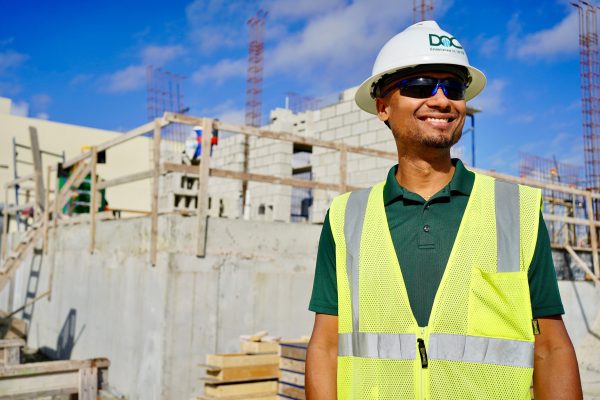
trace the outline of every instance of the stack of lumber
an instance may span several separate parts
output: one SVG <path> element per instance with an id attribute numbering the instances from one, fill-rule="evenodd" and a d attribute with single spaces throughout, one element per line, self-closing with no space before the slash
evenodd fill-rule
<path id="1" fill-rule="evenodd" d="M 268 337 L 265 331 L 260 333 L 241 337 L 241 353 L 223 354 L 211 354 L 206 357 L 206 375 L 203 379 L 205 383 L 203 396 L 198 399 L 209 400 L 217 399 L 226 400 L 239 400 L 243 399 L 262 400 L 277 400 L 277 381 L 279 374 L 278 338 Z"/>
<path id="2" fill-rule="evenodd" d="M 305 369 L 306 355 L 308 343 L 307 337 L 301 339 L 292 341 L 281 341 L 279 350 L 280 358 L 279 362 L 280 374 L 278 389 L 278 395 L 279 399 L 290 399 L 305 400 Z"/>

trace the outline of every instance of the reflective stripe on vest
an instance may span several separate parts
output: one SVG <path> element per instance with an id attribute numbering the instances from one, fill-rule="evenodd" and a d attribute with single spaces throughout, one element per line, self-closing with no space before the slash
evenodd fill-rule
<path id="1" fill-rule="evenodd" d="M 371 358 L 409 360 L 416 359 L 416 334 L 371 333 L 359 332 L 359 268 L 360 246 L 370 189 L 365 189 L 351 193 L 346 204 L 344 230 L 346 245 L 346 267 L 351 297 L 352 319 L 353 333 L 338 333 L 338 356 L 345 356 Z M 534 342 L 487 337 L 437 333 L 431 333 L 428 342 L 428 355 L 431 360 L 441 360 L 503 365 L 515 367 L 533 368 Z M 497 246 L 497 272 L 520 272 L 520 221 L 519 188 L 516 184 L 495 180 L 495 203 Z"/>
<path id="2" fill-rule="evenodd" d="M 529 368 L 533 368 L 534 343 L 524 341 L 495 338 L 437 333 L 429 335 L 429 343 L 428 356 L 430 360 L 438 360 L 470 362 Z M 416 355 L 416 334 L 383 334 L 358 332 L 338 334 L 338 355 L 369 358 L 408 360 L 414 359 Z"/>

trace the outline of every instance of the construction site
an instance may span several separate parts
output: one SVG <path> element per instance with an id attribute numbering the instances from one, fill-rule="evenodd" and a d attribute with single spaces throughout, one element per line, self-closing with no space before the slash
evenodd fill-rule
<path id="1" fill-rule="evenodd" d="M 189 115 L 183 100 L 183 78 L 163 69 L 147 66 L 147 120 L 125 133 L 12 115 L 12 99 L 0 97 L 1 262 L 0 267 L 0 399 L 304 399 L 304 363 L 314 315 L 308 310 L 320 233 L 328 207 L 336 195 L 376 184 L 397 161 L 394 139 L 386 125 L 355 105 L 356 87 L 342 91 L 330 105 L 291 93 L 284 108 L 271 109 L 264 125 L 260 90 L 263 82 L 265 11 L 248 19 L 249 34 L 245 124 L 236 124 L 207 115 Z M 577 353 L 585 399 L 600 399 L 600 123 L 600 65 L 596 7 L 578 1 L 583 145 L 582 165 L 573 165 L 530 153 L 519 154 L 519 177 L 475 168 L 474 144 L 468 168 L 506 181 L 543 189 L 543 216 L 548 229 L 565 314 L 563 318 Z M 475 120 L 486 111 L 467 105 L 467 122 L 462 135 L 476 137 Z M 414 0 L 414 20 L 427 19 L 433 10 L 432 2 Z"/>

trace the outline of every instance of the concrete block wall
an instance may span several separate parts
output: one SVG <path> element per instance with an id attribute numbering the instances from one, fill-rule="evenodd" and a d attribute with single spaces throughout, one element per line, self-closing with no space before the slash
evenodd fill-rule
<path id="1" fill-rule="evenodd" d="M 359 109 L 354 100 L 354 95 L 357 88 L 351 88 L 341 93 L 339 103 L 322 108 L 312 123 L 315 138 L 344 143 L 350 145 L 368 147 L 388 151 L 395 151 L 395 143 L 389 129 L 374 116 Z M 349 153 L 347 157 L 347 183 L 354 186 L 367 187 L 385 179 L 388 169 L 396 163 L 391 160 Z M 313 171 L 313 179 L 320 182 L 339 183 L 340 179 L 339 170 L 339 152 L 327 149 L 315 147 L 313 151 L 312 159 Z M 314 190 L 314 196 L 312 222 L 317 223 L 323 222 L 327 210 L 331 201 L 338 193 L 334 191 Z"/>

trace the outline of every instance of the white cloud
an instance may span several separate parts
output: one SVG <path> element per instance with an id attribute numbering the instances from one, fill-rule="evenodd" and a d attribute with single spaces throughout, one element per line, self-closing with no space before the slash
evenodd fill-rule
<path id="1" fill-rule="evenodd" d="M 138 90 L 144 87 L 146 80 L 146 67 L 142 65 L 132 65 L 116 72 L 107 77 L 107 83 L 103 90 L 110 93 L 123 93 Z"/>
<path id="2" fill-rule="evenodd" d="M 161 67 L 178 57 L 182 56 L 185 52 L 184 47 L 180 45 L 162 46 L 152 45 L 148 45 L 141 51 L 142 63 L 145 65 L 152 65 L 156 67 Z"/>
<path id="3" fill-rule="evenodd" d="M 244 59 L 233 60 L 229 59 L 224 59 L 213 65 L 204 65 L 194 72 L 192 76 L 193 81 L 200 84 L 207 82 L 211 82 L 219 85 L 226 81 L 227 79 L 244 77 L 246 75 L 247 67 L 247 61 Z"/>
<path id="4" fill-rule="evenodd" d="M 45 112 L 41 112 L 36 115 L 36 118 L 46 120 L 50 119 L 49 118 L 49 114 Z"/>
<path id="5" fill-rule="evenodd" d="M 508 53 L 520 58 L 526 59 L 531 58 L 555 58 L 559 56 L 570 54 L 576 54 L 578 49 L 578 44 L 579 22 L 577 10 L 574 10 L 556 25 L 551 28 L 529 34 L 522 38 L 510 42 L 517 47 Z"/>
<path id="6" fill-rule="evenodd" d="M 497 54 L 501 44 L 501 36 L 497 35 L 489 37 L 485 37 L 484 35 L 480 35 L 476 40 L 476 46 L 473 46 L 479 49 L 479 53 L 483 56 L 487 58 L 491 58 Z"/>
<path id="7" fill-rule="evenodd" d="M 187 22 L 190 28 L 189 37 L 194 44 L 198 47 L 206 54 L 215 51 L 230 48 L 238 48 L 246 46 L 246 40 L 240 40 L 240 37 L 246 37 L 247 28 L 246 21 L 256 10 L 257 5 L 252 2 L 240 2 L 221 0 L 195 0 L 186 7 L 186 14 Z"/>
<path id="8" fill-rule="evenodd" d="M 244 124 L 245 120 L 245 108 L 237 108 L 232 100 L 227 100 L 213 107 L 200 110 L 199 115 L 204 115 L 208 116 L 212 118 L 216 118 L 222 121 L 235 124 Z"/>
<path id="9" fill-rule="evenodd" d="M 13 102 L 11 108 L 11 114 L 16 116 L 27 117 L 29 114 L 29 104 L 25 101 L 19 101 L 17 102 Z"/>
<path id="10" fill-rule="evenodd" d="M 266 57 L 269 61 L 266 65 L 266 74 L 288 74 L 292 76 L 318 74 L 320 80 L 328 79 L 335 80 L 348 75 L 356 70 L 357 63 L 370 63 L 374 60 L 376 52 L 392 35 L 398 33 L 399 28 L 409 23 L 412 11 L 408 4 L 413 2 L 404 1 L 404 6 L 389 7 L 389 3 L 384 0 L 359 0 L 345 6 L 337 8 L 330 12 L 316 16 L 299 32 L 284 38 L 278 44 Z M 386 12 L 375 12 L 375 10 L 386 10 Z"/>
<path id="11" fill-rule="evenodd" d="M 0 52 L 0 74 L 3 74 L 19 66 L 27 59 L 27 55 L 10 50 L 4 52 Z"/>
<path id="12" fill-rule="evenodd" d="M 31 99 L 32 106 L 37 109 L 39 110 L 43 110 L 47 109 L 47 108 L 51 102 L 51 98 L 48 94 L 44 93 L 40 93 L 38 94 L 34 94 Z"/>
<path id="13" fill-rule="evenodd" d="M 502 79 L 493 79 L 488 82 L 486 87 L 480 95 L 473 100 L 471 104 L 475 107 L 480 109 L 485 112 L 491 114 L 499 114 L 505 111 L 506 107 L 504 97 L 504 92 L 508 82 Z"/>
<path id="14" fill-rule="evenodd" d="M 93 74 L 78 74 L 72 78 L 69 82 L 69 85 L 74 86 L 76 86 L 84 83 L 89 81 L 93 78 Z"/>
<path id="15" fill-rule="evenodd" d="M 265 2 L 264 8 L 269 10 L 269 15 L 275 19 L 280 18 L 300 19 L 323 14 L 342 7 L 347 3 L 343 0 L 304 0 L 300 1 L 294 0 L 270 0 Z"/>

